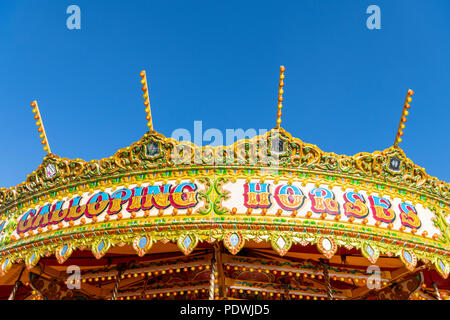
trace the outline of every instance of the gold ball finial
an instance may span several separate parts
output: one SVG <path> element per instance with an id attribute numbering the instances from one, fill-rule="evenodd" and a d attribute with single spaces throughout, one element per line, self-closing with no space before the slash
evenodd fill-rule
<path id="1" fill-rule="evenodd" d="M 44 151 L 47 151 L 48 154 L 51 154 L 51 151 L 45 131 L 43 121 L 41 116 L 40 113 L 38 104 L 36 100 L 34 100 L 34 101 L 30 103 L 31 107 L 33 108 L 32 111 L 34 115 L 33 118 L 38 121 L 36 121 L 35 124 L 37 127 L 41 141 L 41 143 L 44 147 L 43 148 Z"/>
<path id="2" fill-rule="evenodd" d="M 145 70 L 144 70 L 139 73 L 142 78 L 140 82 L 143 85 L 142 90 L 144 92 L 143 96 L 144 100 L 144 104 L 146 107 L 145 111 L 147 114 L 146 116 L 146 120 L 148 120 L 147 125 L 150 131 L 153 131 L 153 127 L 151 113 L 149 98 L 148 87 L 147 81 L 146 74 Z"/>
<path id="3" fill-rule="evenodd" d="M 406 118 L 409 114 L 409 113 L 408 109 L 411 107 L 410 104 L 412 100 L 411 96 L 414 95 L 414 91 L 410 89 L 408 89 L 403 108 L 402 114 L 397 132 L 396 139 L 395 137 L 394 147 L 395 147 L 399 146 L 397 145 L 403 141 L 400 137 L 404 135 L 405 123 L 407 122 L 407 118 Z"/>

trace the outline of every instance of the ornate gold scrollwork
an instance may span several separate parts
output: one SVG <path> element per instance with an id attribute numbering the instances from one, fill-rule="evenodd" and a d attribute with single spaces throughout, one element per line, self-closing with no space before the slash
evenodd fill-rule
<path id="1" fill-rule="evenodd" d="M 0 188 L 0 212 L 4 212 L 19 204 L 45 193 L 49 193 L 68 187 L 108 179 L 141 174 L 163 169 L 174 170 L 180 169 L 187 170 L 201 166 L 213 170 L 218 167 L 223 168 L 241 166 L 262 169 L 275 165 L 283 170 L 296 170 L 307 173 L 312 170 L 316 173 L 343 176 L 353 179 L 365 179 L 370 182 L 389 183 L 396 186 L 407 188 L 415 193 L 432 197 L 448 206 L 450 202 L 450 185 L 426 174 L 425 170 L 417 166 L 405 156 L 401 149 L 392 147 L 380 152 L 368 153 L 359 153 L 353 156 L 338 155 L 324 152 L 314 145 L 305 143 L 293 137 L 281 128 L 250 139 L 240 140 L 230 146 L 210 147 L 199 147 L 189 142 L 171 139 L 155 132 L 145 134 L 143 138 L 130 146 L 119 150 L 112 157 L 86 162 L 80 159 L 69 160 L 50 154 L 45 157 L 43 162 L 36 171 L 29 175 L 24 183 L 8 189 Z M 273 158 L 272 140 L 274 136 L 284 143 L 282 152 L 277 155 L 277 159 Z M 395 156 L 400 163 L 398 169 L 393 170 L 389 167 L 390 161 Z M 151 155 L 147 154 L 147 146 L 152 143 L 158 146 Z M 54 170 L 47 166 L 54 165 Z"/>

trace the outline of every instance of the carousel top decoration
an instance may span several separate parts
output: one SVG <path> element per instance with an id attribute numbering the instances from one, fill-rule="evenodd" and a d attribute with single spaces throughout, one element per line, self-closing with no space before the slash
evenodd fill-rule
<path id="1" fill-rule="evenodd" d="M 145 110 L 147 114 L 146 119 L 148 121 L 147 125 L 150 131 L 153 131 L 153 125 L 151 113 L 151 109 L 149 97 L 148 86 L 146 72 L 144 69 L 140 74 L 141 78 L 142 78 L 141 83 L 143 85 L 142 90 L 144 92 L 143 96 L 144 100 L 144 104 L 147 108 Z"/>
<path id="2" fill-rule="evenodd" d="M 33 108 L 32 112 L 35 114 L 34 119 L 37 120 L 36 125 L 37 127 L 38 125 L 38 132 L 40 133 L 41 143 L 44 146 L 43 149 L 45 151 L 49 154 L 51 154 L 51 150 L 48 141 L 43 122 L 39 109 L 37 101 L 36 100 L 31 103 L 31 107 Z"/>
<path id="3" fill-rule="evenodd" d="M 403 110 L 398 129 L 394 145 L 394 147 L 397 147 L 400 142 L 402 142 L 403 131 L 405 128 L 405 124 L 407 120 L 406 116 L 409 114 L 410 102 L 411 104 L 412 99 L 411 97 L 414 93 L 410 88 L 407 92 L 406 98 L 404 104 Z"/>
<path id="4" fill-rule="evenodd" d="M 263 135 L 238 141 L 230 146 L 197 146 L 187 141 L 178 141 L 153 131 L 145 72 L 141 72 L 149 131 L 140 140 L 104 159 L 88 161 L 62 158 L 49 152 L 39 167 L 19 186 L 0 190 L 0 273 L 5 274 L 14 262 L 23 262 L 30 270 L 45 256 L 55 255 L 59 263 L 64 263 L 76 249 L 89 249 L 98 260 L 115 247 L 131 245 L 139 256 L 150 254 L 156 243 L 174 243 L 187 256 L 200 243 L 221 241 L 233 256 L 247 244 L 266 242 L 282 257 L 294 246 L 315 245 L 325 259 L 331 259 L 341 247 L 358 249 L 373 264 L 382 256 L 398 256 L 408 270 L 415 270 L 419 261 L 433 265 L 445 279 L 449 274 L 450 236 L 450 185 L 426 174 L 425 170 L 412 162 L 398 146 L 400 131 L 397 135 L 396 145 L 384 150 L 347 156 L 323 151 L 316 146 L 293 137 L 280 126 L 282 102 L 284 70 L 281 66 L 278 104 L 277 127 Z M 407 103 L 413 93 L 408 90 Z M 399 131 L 406 114 L 404 110 Z M 42 132 L 48 147 L 43 125 Z"/>
<path id="5" fill-rule="evenodd" d="M 278 93 L 278 106 L 277 117 L 276 128 L 279 129 L 282 121 L 281 120 L 282 112 L 281 110 L 283 106 L 282 104 L 283 98 L 284 89 L 283 91 L 284 83 L 285 74 L 284 76 L 285 67 L 281 65 L 280 70 L 279 90 Z"/>

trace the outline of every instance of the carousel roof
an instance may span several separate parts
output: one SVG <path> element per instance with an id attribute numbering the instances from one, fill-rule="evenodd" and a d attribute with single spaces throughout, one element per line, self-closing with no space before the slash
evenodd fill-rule
<path id="1" fill-rule="evenodd" d="M 412 162 L 398 146 L 399 132 L 394 145 L 386 150 L 347 156 L 322 151 L 318 147 L 293 137 L 280 126 L 283 70 L 280 74 L 280 92 L 277 127 L 262 136 L 240 140 L 229 146 L 197 146 L 189 142 L 168 138 L 153 130 L 149 107 L 145 73 L 144 91 L 150 130 L 140 140 L 104 159 L 89 161 L 61 158 L 51 153 L 44 129 L 40 133 L 48 152 L 41 165 L 19 186 L 0 190 L 0 273 L 6 274 L 16 262 L 24 262 L 30 271 L 43 259 L 54 256 L 61 265 L 76 251 L 89 249 L 98 260 L 97 266 L 105 278 L 110 274 L 101 261 L 106 254 L 119 255 L 134 253 L 141 257 L 151 252 L 157 260 L 139 265 L 136 272 L 149 272 L 158 259 L 168 260 L 176 247 L 185 254 L 198 255 L 200 260 L 209 259 L 206 251 L 200 254 L 202 246 L 219 242 L 230 252 L 222 259 L 231 270 L 257 265 L 262 269 L 292 272 L 317 268 L 317 264 L 300 263 L 294 259 L 299 255 L 317 261 L 327 259 L 332 263 L 335 256 L 350 256 L 348 266 L 334 260 L 335 278 L 342 274 L 358 278 L 356 265 L 380 264 L 393 269 L 385 274 L 387 280 L 394 279 L 400 263 L 409 273 L 425 266 L 433 266 L 444 278 L 448 278 L 450 247 L 450 185 L 426 174 L 425 170 Z M 345 286 L 335 288 L 335 296 L 354 297 Z M 239 258 L 238 252 L 250 249 L 259 253 L 253 257 Z M 262 279 L 254 276 L 252 282 L 245 277 L 246 287 L 250 287 Z M 279 256 L 278 265 L 268 258 L 274 250 Z M 243 285 L 233 280 L 229 287 L 239 291 Z M 208 285 L 198 278 L 198 290 Z M 86 253 L 77 253 L 72 259 L 79 259 Z M 42 125 L 38 109 L 38 125 Z"/>

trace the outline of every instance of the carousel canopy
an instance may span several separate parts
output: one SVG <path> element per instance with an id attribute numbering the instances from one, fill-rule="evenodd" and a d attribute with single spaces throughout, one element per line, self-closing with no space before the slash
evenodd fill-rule
<path id="1" fill-rule="evenodd" d="M 324 260 L 329 261 L 331 278 L 363 279 L 360 269 L 376 264 L 390 268 L 381 275 L 386 282 L 401 276 L 403 271 L 413 272 L 421 265 L 432 266 L 444 278 L 448 278 L 450 247 L 450 185 L 426 174 L 425 170 L 412 162 L 396 144 L 385 150 L 348 156 L 325 152 L 292 136 L 280 126 L 281 108 L 279 104 L 277 127 L 262 136 L 241 140 L 229 146 L 197 146 L 189 142 L 167 138 L 155 131 L 149 114 L 149 131 L 140 140 L 104 159 L 88 161 L 61 158 L 49 152 L 41 165 L 19 186 L 0 190 L 0 271 L 4 284 L 11 284 L 19 271 L 8 277 L 8 270 L 22 262 L 30 271 L 44 260 L 53 259 L 55 268 L 71 257 L 91 273 L 84 278 L 109 277 L 117 272 L 107 266 L 105 255 L 116 258 L 116 268 L 124 255 L 153 256 L 152 261 L 143 261 L 135 267 L 135 274 L 154 272 L 164 260 L 168 270 L 194 268 L 211 259 L 209 248 L 219 243 L 229 251 L 221 257 L 224 268 L 230 272 L 244 269 L 295 274 L 299 272 L 313 274 Z M 277 292 L 277 283 L 262 285 L 264 276 L 237 279 L 230 276 L 225 280 L 231 290 L 256 289 Z M 350 288 L 336 285 L 334 291 L 336 297 L 349 298 L 360 297 L 367 293 L 363 287 Z M 208 287 L 208 280 L 200 278 L 189 282 L 200 291 Z M 307 294 L 311 287 L 291 288 L 291 293 Z M 177 249 L 195 259 L 185 261 L 176 253 Z M 104 292 L 92 289 L 95 295 L 107 297 L 112 287 Z M 326 296 L 325 288 L 309 293 Z M 238 253 L 246 250 L 252 254 L 240 257 Z M 179 264 L 170 268 L 171 258 Z M 148 293 L 160 292 L 150 286 Z M 48 146 L 44 130 L 42 136 Z"/>

